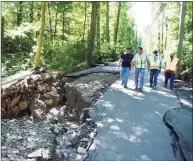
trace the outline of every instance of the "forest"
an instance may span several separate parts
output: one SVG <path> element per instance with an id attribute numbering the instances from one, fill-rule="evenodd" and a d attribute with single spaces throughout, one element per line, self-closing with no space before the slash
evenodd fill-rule
<path id="1" fill-rule="evenodd" d="M 119 57 L 126 47 L 131 47 L 134 54 L 138 45 L 143 46 L 150 55 L 154 49 L 158 49 L 161 56 L 167 53 L 169 49 L 177 51 L 179 31 L 180 2 L 152 2 L 153 10 L 152 15 L 156 15 L 158 10 L 160 12 L 155 21 L 146 29 L 146 35 L 138 36 L 135 27 L 134 16 L 128 13 L 132 6 L 131 2 L 43 2 L 27 2 L 22 1 L 18 2 L 2 2 L 1 31 L 2 77 L 6 77 L 22 71 L 30 70 L 36 67 L 41 66 L 48 70 L 64 70 L 73 68 L 79 66 L 86 66 L 91 67 L 95 64 L 116 61 Z M 186 2 L 186 7 L 184 28 L 183 47 L 181 55 L 181 72 L 187 70 L 192 71 L 192 14 L 193 2 Z"/>

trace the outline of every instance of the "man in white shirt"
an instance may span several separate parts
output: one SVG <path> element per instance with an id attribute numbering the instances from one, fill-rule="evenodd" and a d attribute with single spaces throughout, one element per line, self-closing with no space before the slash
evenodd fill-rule
<path id="1" fill-rule="evenodd" d="M 150 65 L 149 58 L 147 54 L 143 53 L 143 49 L 142 47 L 138 47 L 137 51 L 137 55 L 136 53 L 132 61 L 132 66 L 133 68 L 135 64 L 135 82 L 136 88 L 134 89 L 138 90 L 139 89 L 139 91 L 143 91 L 144 81 L 145 70 L 146 68 L 146 64 L 148 64 L 148 72 L 150 68 Z M 138 87 L 138 82 L 140 76 L 139 88 Z"/>

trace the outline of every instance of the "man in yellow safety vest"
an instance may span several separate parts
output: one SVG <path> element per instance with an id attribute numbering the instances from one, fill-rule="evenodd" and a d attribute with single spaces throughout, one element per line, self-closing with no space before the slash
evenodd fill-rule
<path id="1" fill-rule="evenodd" d="M 160 73 L 161 69 L 161 60 L 158 56 L 158 51 L 156 50 L 155 49 L 153 53 L 154 55 L 154 56 L 150 58 L 150 87 L 153 87 L 155 90 L 157 85 L 158 74 Z"/>
<path id="2" fill-rule="evenodd" d="M 135 64 L 135 83 L 136 87 L 135 90 L 143 91 L 144 82 L 145 70 L 147 65 L 148 72 L 149 70 L 150 64 L 148 55 L 145 53 L 143 53 L 143 49 L 142 47 L 138 47 L 137 52 L 134 57 L 131 64 L 132 64 L 132 68 L 133 68 Z M 139 82 L 139 88 L 138 87 L 138 80 Z M 140 77 L 140 81 L 139 81 L 139 77 Z"/>
<path id="3" fill-rule="evenodd" d="M 173 54 L 170 54 L 170 57 L 166 59 L 165 66 L 165 86 L 163 87 L 167 87 L 168 80 L 170 79 L 170 89 L 173 90 L 174 84 L 175 75 L 177 68 L 178 67 L 180 66 L 179 59 L 174 57 L 175 53 L 171 53 Z"/>

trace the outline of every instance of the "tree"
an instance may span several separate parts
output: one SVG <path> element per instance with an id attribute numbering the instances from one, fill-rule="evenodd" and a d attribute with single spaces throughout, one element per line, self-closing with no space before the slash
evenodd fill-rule
<path id="1" fill-rule="evenodd" d="M 168 24 L 166 22 L 165 28 L 166 26 L 165 37 L 165 46 L 164 48 L 166 51 L 167 47 L 167 41 L 168 29 Z"/>
<path id="2" fill-rule="evenodd" d="M 107 0 L 106 5 L 106 40 L 109 44 L 110 41 L 110 37 L 109 26 L 109 3 Z"/>
<path id="3" fill-rule="evenodd" d="M 32 23 L 34 19 L 33 14 L 34 16 L 33 8 L 34 10 L 34 2 L 32 0 L 30 8 L 30 22 Z"/>
<path id="4" fill-rule="evenodd" d="M 98 8 L 97 21 L 97 47 L 100 52 L 100 1 L 98 4 Z"/>
<path id="5" fill-rule="evenodd" d="M 52 19 L 51 14 L 50 3 L 48 3 L 48 7 L 49 21 L 49 26 L 50 38 L 52 42 L 53 40 L 52 27 Z"/>
<path id="6" fill-rule="evenodd" d="M 96 27 L 96 22 L 97 12 L 98 6 L 98 2 L 94 2 L 93 0 L 92 5 L 92 9 L 91 18 L 90 31 L 88 43 L 88 50 L 86 54 L 86 58 L 87 64 L 89 67 L 92 67 L 92 55 L 94 48 L 95 41 Z"/>
<path id="7" fill-rule="evenodd" d="M 85 37 L 86 27 L 87 13 L 87 2 L 85 2 L 85 9 L 84 13 L 85 11 L 84 24 L 83 29 L 84 27 L 83 32 L 83 41 L 85 41 Z"/>
<path id="8" fill-rule="evenodd" d="M 57 20 L 58 12 L 58 4 L 56 7 L 55 20 L 54 34 L 54 42 L 56 38 L 57 29 L 57 25 L 58 19 Z"/>
<path id="9" fill-rule="evenodd" d="M 42 45 L 43 39 L 44 28 L 45 22 L 45 16 L 46 6 L 46 2 L 42 2 L 42 8 L 41 19 L 41 23 L 40 32 L 39 39 L 37 45 L 37 49 L 35 57 L 35 68 L 39 67 L 40 63 L 40 57 Z"/>
<path id="10" fill-rule="evenodd" d="M 1 25 L 1 40 L 5 39 L 4 38 L 4 34 L 5 22 L 4 16 L 2 16 Z"/>
<path id="11" fill-rule="evenodd" d="M 22 5 L 22 1 L 19 1 L 21 2 L 17 2 L 19 3 L 17 9 L 17 26 L 21 26 L 20 25 L 22 22 L 22 7 L 23 9 Z"/>
<path id="12" fill-rule="evenodd" d="M 118 44 L 117 43 L 118 27 L 119 25 L 120 16 L 121 6 L 121 2 L 117 2 L 119 3 L 118 8 L 117 16 L 116 25 L 114 33 L 114 45 Z"/>

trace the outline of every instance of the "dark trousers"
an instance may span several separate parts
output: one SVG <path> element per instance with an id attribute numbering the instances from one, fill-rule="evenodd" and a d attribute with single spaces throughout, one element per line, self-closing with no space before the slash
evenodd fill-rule
<path id="1" fill-rule="evenodd" d="M 170 78 L 170 89 L 173 89 L 174 85 L 175 74 L 171 73 L 165 72 L 165 86 L 167 86 L 168 81 Z"/>
<path id="2" fill-rule="evenodd" d="M 159 69 L 150 69 L 150 84 L 156 86 L 157 86 L 157 82 L 159 71 Z"/>

